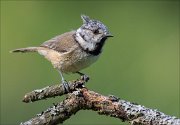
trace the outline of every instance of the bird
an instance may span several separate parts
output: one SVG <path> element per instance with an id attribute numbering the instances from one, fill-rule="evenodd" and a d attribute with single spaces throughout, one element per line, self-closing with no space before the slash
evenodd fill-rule
<path id="1" fill-rule="evenodd" d="M 63 85 L 65 90 L 69 92 L 69 87 L 66 80 L 64 78 L 64 74 L 71 73 L 77 73 L 81 75 L 81 76 L 86 74 L 84 74 L 79 71 L 89 66 L 93 63 L 96 62 L 100 55 L 101 55 L 103 47 L 106 41 L 109 37 L 113 37 L 113 36 L 109 31 L 107 27 L 103 23 L 98 20 L 92 19 L 90 19 L 90 17 L 85 15 L 81 15 L 81 20 L 82 18 L 83 23 L 77 30 L 73 30 L 54 37 L 49 40 L 46 41 L 39 46 L 35 47 L 29 47 L 16 49 L 11 51 L 12 52 L 20 52 L 24 53 L 29 52 L 37 52 L 51 62 L 53 66 L 59 73 L 61 77 L 61 82 Z"/>

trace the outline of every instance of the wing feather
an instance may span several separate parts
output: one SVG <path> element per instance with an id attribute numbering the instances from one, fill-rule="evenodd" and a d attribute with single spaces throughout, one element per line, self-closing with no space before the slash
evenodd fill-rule
<path id="1" fill-rule="evenodd" d="M 75 31 L 70 31 L 72 32 L 68 32 L 57 36 L 47 41 L 40 45 L 42 47 L 43 47 L 47 48 L 52 49 L 61 53 L 69 52 L 72 47 L 78 44 L 76 43 L 78 42 L 76 42 L 74 37 Z"/>

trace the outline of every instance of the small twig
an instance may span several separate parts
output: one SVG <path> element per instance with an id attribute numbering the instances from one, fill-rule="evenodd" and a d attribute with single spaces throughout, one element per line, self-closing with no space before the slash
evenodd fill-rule
<path id="1" fill-rule="evenodd" d="M 127 121 L 133 125 L 141 124 L 142 125 L 180 125 L 180 120 L 175 117 L 169 116 L 164 114 L 164 113 L 133 103 L 123 100 L 120 99 L 114 96 L 104 96 L 93 91 L 91 91 L 86 88 L 82 87 L 83 85 L 81 84 L 81 87 L 77 86 L 73 89 L 72 88 L 72 93 L 69 93 L 67 98 L 63 101 L 49 108 L 28 121 L 20 124 L 25 125 L 55 125 L 59 123 L 62 123 L 67 119 L 78 111 L 81 110 L 90 110 L 97 111 L 99 114 L 106 115 L 117 118 L 121 119 L 123 121 Z M 42 98 L 49 97 L 50 97 L 58 95 L 54 90 L 58 89 L 55 86 L 50 88 L 48 87 L 43 89 L 43 91 L 48 91 L 49 89 L 50 93 L 54 92 L 57 94 L 47 94 Z M 80 81 L 82 82 L 73 82 L 70 83 L 76 85 L 84 82 Z M 29 95 L 31 101 L 33 96 Z M 57 92 L 61 94 L 65 91 L 64 90 L 61 92 Z M 39 97 L 39 93 L 38 95 L 34 95 Z M 48 95 L 52 95 L 50 96 L 46 96 Z"/>

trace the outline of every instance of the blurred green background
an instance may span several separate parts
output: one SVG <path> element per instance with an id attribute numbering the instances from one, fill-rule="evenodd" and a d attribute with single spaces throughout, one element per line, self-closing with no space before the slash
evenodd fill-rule
<path id="1" fill-rule="evenodd" d="M 102 21 L 109 29 L 115 37 L 108 40 L 104 48 L 104 52 L 98 61 L 90 67 L 82 71 L 90 76 L 92 80 L 86 85 L 90 89 L 105 95 L 113 94 L 127 100 L 141 104 L 153 109 L 157 109 L 169 115 L 180 117 L 179 113 L 179 33 L 179 14 L 180 3 L 177 1 L 110 1 L 67 1 L 1 1 L 1 120 L 1 124 L 18 124 L 29 119 L 53 104 L 60 101 L 65 97 L 59 97 L 28 104 L 23 103 L 21 100 L 24 94 L 32 90 L 44 87 L 48 85 L 59 83 L 60 77 L 57 71 L 53 69 L 50 63 L 41 56 L 36 53 L 22 54 L 13 54 L 8 51 L 17 48 L 31 46 L 38 46 L 43 42 L 57 35 L 77 28 L 81 26 L 82 22 L 80 18 L 80 14 L 86 14 L 92 18 Z M 81 111 L 63 123 L 66 124 L 126 124 L 117 119 L 99 115 L 94 111 Z M 77 79 L 78 75 L 73 74 L 64 76 L 68 80 Z"/>

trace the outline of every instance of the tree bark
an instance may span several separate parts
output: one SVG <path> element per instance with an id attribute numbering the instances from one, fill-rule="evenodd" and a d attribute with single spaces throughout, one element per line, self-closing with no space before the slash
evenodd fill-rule
<path id="1" fill-rule="evenodd" d="M 86 82 L 85 80 L 79 79 L 81 80 L 72 81 L 68 83 L 70 88 L 70 92 L 68 93 L 65 91 L 62 85 L 55 85 L 46 87 L 42 89 L 35 90 L 31 92 L 26 94 L 23 99 L 23 102 L 32 102 L 52 97 L 59 96 L 66 94 L 68 95 L 67 98 L 57 104 L 55 104 L 46 110 L 39 114 L 38 114 L 33 118 L 23 123 L 20 124 L 23 125 L 55 125 L 59 123 L 62 123 L 73 115 L 80 110 L 91 110 L 96 111 L 101 115 L 105 115 L 113 117 L 118 118 L 123 121 L 126 121 L 133 125 L 180 125 L 180 119 L 177 118 L 173 116 L 166 115 L 163 113 L 159 111 L 153 109 L 147 108 L 141 105 L 123 100 L 112 95 L 110 96 L 105 96 L 90 90 L 89 90 L 83 86 Z"/>

